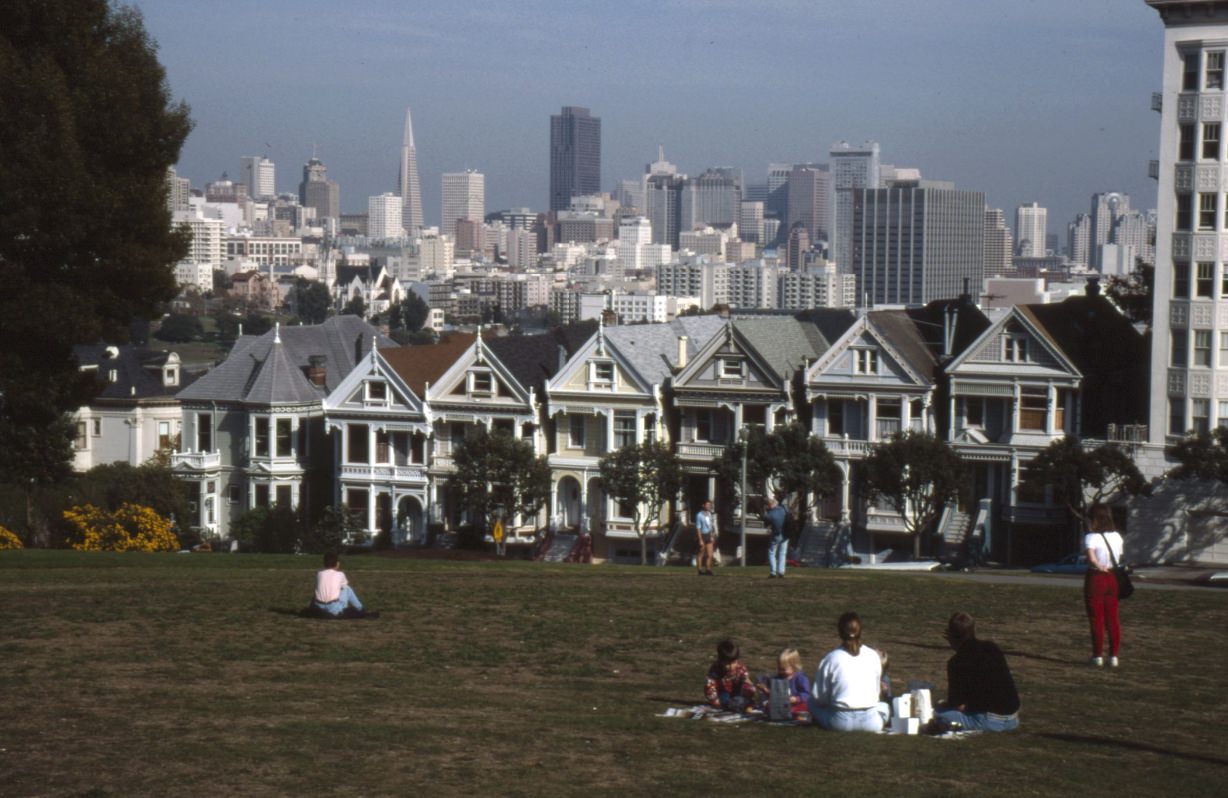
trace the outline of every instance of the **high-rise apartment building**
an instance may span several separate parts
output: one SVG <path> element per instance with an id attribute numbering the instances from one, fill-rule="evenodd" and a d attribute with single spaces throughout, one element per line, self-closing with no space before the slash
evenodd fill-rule
<path id="1" fill-rule="evenodd" d="M 982 192 L 956 190 L 950 182 L 924 180 L 912 182 L 898 181 L 888 188 L 859 190 L 854 194 L 853 271 L 857 278 L 858 304 L 864 306 L 891 304 L 915 305 L 961 295 L 966 290 L 979 293 L 984 277 L 985 200 Z"/>
<path id="2" fill-rule="evenodd" d="M 1154 222 L 1139 211 L 1131 210 L 1118 217 L 1110 237 L 1110 243 L 1122 247 L 1127 247 L 1131 249 L 1136 257 L 1142 258 L 1146 263 L 1154 263 Z"/>
<path id="3" fill-rule="evenodd" d="M 740 206 L 739 225 L 739 236 L 743 241 L 756 244 L 764 244 L 764 203 L 760 201 L 743 201 Z"/>
<path id="4" fill-rule="evenodd" d="M 681 232 L 687 232 L 708 225 L 726 227 L 737 224 L 739 220 L 742 189 L 742 174 L 740 169 L 722 167 L 708 169 L 699 175 L 687 179 L 682 188 L 680 211 L 681 217 Z"/>
<path id="5" fill-rule="evenodd" d="M 440 229 L 442 233 L 455 239 L 456 221 L 462 219 L 482 223 L 485 213 L 484 174 L 473 170 L 466 170 L 465 172 L 445 173 L 442 177 L 442 213 Z"/>
<path id="6" fill-rule="evenodd" d="M 812 242 L 828 239 L 830 178 L 826 165 L 814 164 L 799 164 L 793 166 L 789 174 L 788 185 L 787 230 L 791 231 L 794 226 L 800 224 L 805 228 Z"/>
<path id="7" fill-rule="evenodd" d="M 260 156 L 242 156 L 240 160 L 240 179 L 248 188 L 248 194 L 253 198 L 259 200 L 273 199 L 276 195 L 275 182 L 275 167 L 273 162 L 266 157 Z"/>
<path id="8" fill-rule="evenodd" d="M 785 224 L 788 217 L 788 206 L 789 176 L 793 168 L 792 164 L 771 163 L 768 167 L 766 180 L 765 211 L 765 218 L 774 218 L 778 223 L 778 229 L 783 228 L 787 231 Z M 775 239 L 769 239 L 766 243 L 775 243 Z"/>
<path id="9" fill-rule="evenodd" d="M 168 167 L 167 174 L 168 198 L 168 208 L 172 213 L 189 210 L 190 206 L 191 188 L 189 178 L 179 178 L 174 167 Z"/>
<path id="10" fill-rule="evenodd" d="M 1024 257 L 1045 257 L 1045 252 L 1047 229 L 1047 209 L 1034 202 L 1029 205 L 1019 205 L 1016 210 L 1015 239 L 1017 254 Z"/>
<path id="11" fill-rule="evenodd" d="M 853 194 L 858 189 L 881 187 L 880 176 L 879 147 L 878 142 L 868 141 L 857 148 L 842 141 L 832 147 L 829 154 L 829 167 L 833 192 L 833 204 L 831 210 L 831 255 L 838 268 L 851 273 L 852 253 L 851 243 Z"/>
<path id="12" fill-rule="evenodd" d="M 398 193 L 402 200 L 402 225 L 407 235 L 415 236 L 424 225 L 421 195 L 411 114 L 407 107 L 403 135 L 403 142 L 400 153 L 400 163 L 398 179 Z"/>
<path id="13" fill-rule="evenodd" d="M 405 233 L 402 224 L 402 199 L 389 191 L 381 195 L 369 197 L 368 204 L 367 237 L 374 240 L 383 240 L 403 237 Z"/>
<path id="14" fill-rule="evenodd" d="M 1228 0 L 1145 0 L 1159 13 L 1164 25 L 1162 91 L 1153 302 L 1149 436 L 1152 443 L 1165 445 L 1190 430 L 1207 431 L 1228 423 L 1228 294 L 1225 290 L 1228 267 L 1224 256 L 1228 243 L 1224 217 L 1224 155 L 1221 132 L 1228 121 L 1228 97 L 1225 93 L 1225 62 L 1228 51 Z"/>
<path id="15" fill-rule="evenodd" d="M 1010 231 L 1005 225 L 1004 212 L 1000 209 L 985 208 L 985 277 L 1006 276 L 1013 272 L 1012 259 L 1012 239 Z"/>
<path id="16" fill-rule="evenodd" d="M 1087 214 L 1078 214 L 1075 219 L 1067 227 L 1067 239 L 1068 243 L 1067 254 L 1071 262 L 1076 265 L 1085 267 L 1089 264 L 1090 256 L 1090 240 L 1091 220 Z"/>
<path id="17" fill-rule="evenodd" d="M 1092 195 L 1091 203 L 1089 239 L 1089 265 L 1093 268 L 1099 268 L 1100 264 L 1099 246 L 1111 243 L 1111 235 L 1118 218 L 1130 210 L 1129 195 L 1116 192 L 1105 192 Z"/>
<path id="18" fill-rule="evenodd" d="M 302 206 L 316 209 L 316 219 L 339 218 L 340 213 L 339 190 L 338 184 L 327 177 L 327 170 L 323 162 L 314 156 L 303 166 L 303 176 L 299 188 L 299 198 Z"/>
<path id="19" fill-rule="evenodd" d="M 573 197 L 600 193 L 601 165 L 601 119 L 591 115 L 587 107 L 564 106 L 559 114 L 550 116 L 550 187 L 549 208 L 554 211 L 567 210 Z"/>

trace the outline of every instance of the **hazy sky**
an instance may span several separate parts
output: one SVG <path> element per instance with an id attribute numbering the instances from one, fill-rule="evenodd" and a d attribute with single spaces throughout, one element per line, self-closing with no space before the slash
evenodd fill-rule
<path id="1" fill-rule="evenodd" d="M 314 145 L 340 187 L 343 210 L 366 211 L 366 197 L 395 189 L 405 107 L 412 108 L 426 221 L 439 223 L 440 174 L 472 167 L 486 174 L 487 209 L 548 206 L 548 117 L 564 105 L 587 105 L 603 122 L 602 187 L 639 176 L 662 143 L 668 159 L 691 175 L 716 164 L 742 167 L 748 183 L 762 182 L 769 162 L 825 161 L 834 141 L 878 140 L 884 162 L 920 168 L 925 177 L 954 180 L 959 188 L 984 191 L 991 206 L 1004 208 L 1012 228 L 1015 205 L 1036 201 L 1049 208 L 1049 233 L 1060 233 L 1095 191 L 1126 191 L 1137 209 L 1155 206 L 1155 182 L 1146 177 L 1147 161 L 1156 157 L 1159 115 L 1149 109 L 1150 93 L 1160 87 L 1162 24 L 1143 0 L 576 0 L 430 0 L 267 0 L 263 2 L 138 0 L 176 96 L 190 104 L 196 125 L 183 150 L 178 170 L 199 188 L 225 171 L 236 178 L 240 155 L 265 153 L 275 162 L 278 191 L 295 191 Z"/>

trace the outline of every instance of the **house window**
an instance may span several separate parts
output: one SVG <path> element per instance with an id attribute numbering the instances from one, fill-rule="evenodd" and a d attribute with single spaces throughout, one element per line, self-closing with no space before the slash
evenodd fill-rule
<path id="1" fill-rule="evenodd" d="M 171 432 L 171 422 L 168 421 L 158 422 L 158 449 L 164 451 L 170 449 L 174 445 Z"/>
<path id="2" fill-rule="evenodd" d="M 1188 194 L 1178 194 L 1176 198 L 1176 231 L 1188 231 L 1192 230 L 1192 195 Z"/>
<path id="3" fill-rule="evenodd" d="M 1190 271 L 1192 267 L 1190 264 L 1174 264 L 1173 273 L 1173 298 L 1182 299 L 1188 299 L 1190 296 Z"/>
<path id="4" fill-rule="evenodd" d="M 232 484 L 227 487 L 227 497 L 230 504 L 238 504 L 241 500 L 241 489 L 239 485 Z"/>
<path id="5" fill-rule="evenodd" d="M 1198 91 L 1199 54 L 1196 52 L 1190 52 L 1181 54 L 1182 64 L 1182 91 Z"/>
<path id="6" fill-rule="evenodd" d="M 614 421 L 614 449 L 620 449 L 636 445 L 636 417 L 634 412 L 615 412 Z"/>
<path id="7" fill-rule="evenodd" d="M 1191 426 L 1196 432 L 1203 433 L 1208 433 L 1210 430 L 1210 399 L 1193 399 L 1191 402 Z"/>
<path id="8" fill-rule="evenodd" d="M 1010 362 L 1026 362 L 1028 359 L 1028 342 L 1026 337 L 1019 335 L 1007 335 L 1003 340 L 1003 360 Z"/>
<path id="9" fill-rule="evenodd" d="M 283 507 L 292 507 L 292 489 L 290 485 L 278 485 L 276 488 L 276 504 Z"/>
<path id="10" fill-rule="evenodd" d="M 1171 350 L 1170 365 L 1174 367 L 1179 367 L 1183 368 L 1188 367 L 1189 363 L 1188 356 L 1188 331 L 1173 329 L 1170 334 L 1171 340 Z"/>
<path id="11" fill-rule="evenodd" d="M 415 464 L 423 464 L 425 461 L 425 437 L 413 433 L 410 437 L 410 450 L 411 462 Z"/>
<path id="12" fill-rule="evenodd" d="M 828 400 L 827 407 L 827 434 L 836 436 L 845 434 L 845 404 L 843 400 Z"/>
<path id="13" fill-rule="evenodd" d="M 278 418 L 275 423 L 276 435 L 275 443 L 276 447 L 275 452 L 275 456 L 280 457 L 288 457 L 292 455 L 293 451 L 293 438 L 292 419 L 288 418 Z"/>
<path id="14" fill-rule="evenodd" d="M 972 427 L 984 427 L 984 399 L 981 397 L 968 397 L 964 399 L 965 421 L 965 426 Z"/>
<path id="15" fill-rule="evenodd" d="M 381 381 L 371 381 L 366 383 L 367 400 L 375 402 L 383 402 L 387 400 L 387 384 Z"/>
<path id="16" fill-rule="evenodd" d="M 254 499 L 256 507 L 268 507 L 270 502 L 270 492 L 269 485 L 265 484 L 256 484 Z"/>
<path id="17" fill-rule="evenodd" d="M 593 362 L 592 379 L 593 383 L 607 387 L 613 386 L 614 380 L 614 364 L 611 362 Z"/>
<path id="18" fill-rule="evenodd" d="M 200 413 L 196 417 L 197 450 L 201 452 L 213 452 L 212 418 L 210 414 Z"/>
<path id="19" fill-rule="evenodd" d="M 744 378 L 743 362 L 740 358 L 730 357 L 723 357 L 718 360 L 718 377 L 725 379 L 740 379 Z"/>
<path id="20" fill-rule="evenodd" d="M 695 440 L 699 442 L 707 442 L 712 440 L 713 425 L 712 421 L 712 411 L 708 409 L 698 409 L 695 414 Z"/>
<path id="21" fill-rule="evenodd" d="M 1179 126 L 1179 148 L 1178 159 L 1182 161 L 1190 161 L 1194 160 L 1195 146 L 1195 128 L 1193 124 L 1183 124 Z"/>
<path id="22" fill-rule="evenodd" d="M 257 457 L 265 457 L 269 456 L 269 438 L 270 434 L 269 427 L 269 419 L 266 417 L 256 417 L 254 420 L 254 442 L 253 455 Z"/>
<path id="23" fill-rule="evenodd" d="M 1201 262 L 1196 264 L 1196 279 L 1195 286 L 1196 296 L 1209 298 L 1213 296 L 1214 273 L 1215 269 L 1214 263 Z"/>
<path id="24" fill-rule="evenodd" d="M 363 526 L 366 526 L 369 511 L 368 504 L 368 491 L 364 489 L 348 488 L 346 492 L 345 500 L 347 509 L 358 515 Z"/>
<path id="25" fill-rule="evenodd" d="M 346 426 L 347 436 L 347 463 L 369 463 L 369 430 L 366 424 L 351 424 Z"/>
<path id="26" fill-rule="evenodd" d="M 586 417 L 578 415 L 570 415 L 568 428 L 569 434 L 569 448 L 578 449 L 584 449 L 586 442 Z"/>
<path id="27" fill-rule="evenodd" d="M 633 519 L 635 516 L 635 507 L 633 503 L 621 499 L 616 501 L 616 517 L 623 519 Z"/>
<path id="28" fill-rule="evenodd" d="M 877 436 L 879 440 L 886 440 L 900 432 L 901 422 L 901 403 L 897 400 L 886 401 L 881 400 L 877 403 L 876 414 Z"/>
<path id="29" fill-rule="evenodd" d="M 1204 367 L 1211 367 L 1212 333 L 1208 330 L 1197 330 L 1194 334 L 1194 358 L 1193 365 Z"/>
<path id="30" fill-rule="evenodd" d="M 1174 435 L 1182 435 L 1186 432 L 1185 415 L 1185 399 L 1178 397 L 1173 397 L 1169 399 L 1169 434 Z"/>
<path id="31" fill-rule="evenodd" d="M 1048 404 L 1048 391 L 1044 388 L 1023 388 L 1021 392 L 1019 417 L 1021 430 L 1044 431 L 1046 427 Z"/>
<path id="32" fill-rule="evenodd" d="M 1210 90 L 1218 90 L 1223 88 L 1224 70 L 1224 51 L 1214 51 L 1206 53 L 1206 60 L 1204 88 Z"/>
<path id="33" fill-rule="evenodd" d="M 1202 151 L 1201 158 L 1211 160 L 1219 160 L 1220 135 L 1221 125 L 1218 123 L 1203 123 Z"/>
<path id="34" fill-rule="evenodd" d="M 385 430 L 376 430 L 376 463 L 386 463 L 390 462 L 391 446 L 389 433 Z"/>
<path id="35" fill-rule="evenodd" d="M 471 375 L 471 394 L 478 396 L 490 396 L 493 392 L 493 378 L 491 372 L 473 372 Z"/>
<path id="36" fill-rule="evenodd" d="M 1219 345 L 1219 365 L 1221 368 L 1228 367 L 1228 332 L 1220 332 Z"/>
<path id="37" fill-rule="evenodd" d="M 91 429 L 93 437 L 99 437 L 102 433 L 102 418 L 93 418 L 91 421 Z"/>
<path id="38" fill-rule="evenodd" d="M 1217 406 L 1217 426 L 1228 426 L 1228 401 L 1220 400 Z"/>
<path id="39" fill-rule="evenodd" d="M 854 372 L 858 374 L 876 374 L 878 370 L 878 364 L 877 351 L 874 349 L 853 349 L 854 359 Z"/>
<path id="40" fill-rule="evenodd" d="M 83 420 L 76 423 L 76 433 L 74 443 L 76 450 L 84 450 L 88 448 L 87 425 Z"/>
<path id="41" fill-rule="evenodd" d="M 1199 195 L 1199 206 L 1198 229 L 1202 231 L 1214 230 L 1218 213 L 1218 194 L 1204 193 Z"/>

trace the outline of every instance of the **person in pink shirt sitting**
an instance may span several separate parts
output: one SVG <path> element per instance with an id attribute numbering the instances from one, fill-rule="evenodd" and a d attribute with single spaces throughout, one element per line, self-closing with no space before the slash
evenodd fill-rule
<path id="1" fill-rule="evenodd" d="M 363 612 L 363 605 L 349 585 L 346 576 L 340 569 L 339 557 L 334 551 L 324 554 L 324 568 L 317 573 L 315 593 L 313 599 L 314 607 L 333 617 L 359 617 L 375 615 Z"/>

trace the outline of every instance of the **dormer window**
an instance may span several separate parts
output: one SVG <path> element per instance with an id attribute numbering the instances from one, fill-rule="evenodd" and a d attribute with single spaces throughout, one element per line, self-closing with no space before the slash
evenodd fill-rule
<path id="1" fill-rule="evenodd" d="M 108 379 L 107 377 L 109 383 L 114 383 L 118 381 L 118 370 L 112 369 L 108 371 Z"/>
<path id="2" fill-rule="evenodd" d="M 878 363 L 877 350 L 869 348 L 853 349 L 854 365 L 854 372 L 858 374 L 865 374 L 870 375 L 878 373 Z"/>
<path id="3" fill-rule="evenodd" d="M 1007 362 L 1023 363 L 1028 361 L 1028 342 L 1026 337 L 1019 335 L 1007 335 L 1003 340 L 1003 360 Z"/>
<path id="4" fill-rule="evenodd" d="M 591 381 L 596 385 L 602 387 L 613 387 L 615 372 L 613 362 L 592 362 L 592 376 Z"/>
<path id="5" fill-rule="evenodd" d="M 470 393 L 475 396 L 491 396 L 493 393 L 493 378 L 491 372 L 482 372 L 476 371 L 471 373 L 471 388 Z"/>
<path id="6" fill-rule="evenodd" d="M 169 367 L 163 369 L 163 382 L 164 386 L 177 386 L 179 383 L 178 367 Z"/>
<path id="7" fill-rule="evenodd" d="M 387 399 L 387 384 L 381 381 L 370 381 L 366 383 L 366 397 L 367 401 L 378 402 L 385 402 Z"/>
<path id="8" fill-rule="evenodd" d="M 743 379 L 745 375 L 744 368 L 744 362 L 741 358 L 733 357 L 722 357 L 717 360 L 718 377 L 722 379 Z"/>

